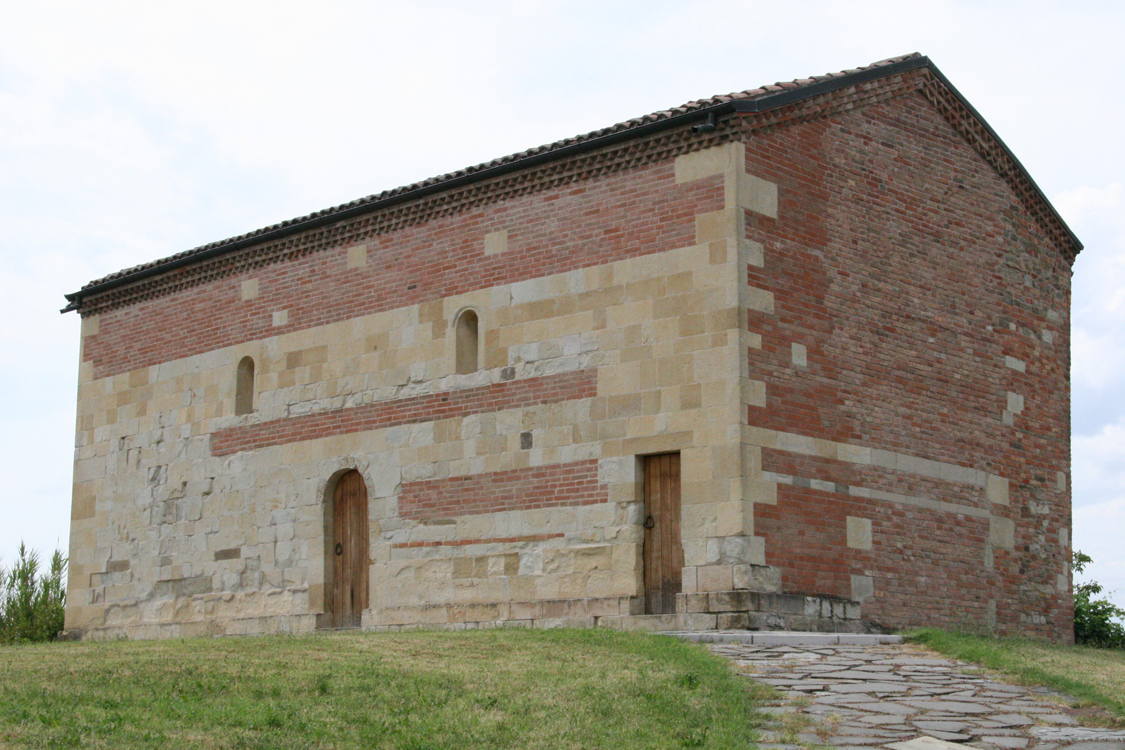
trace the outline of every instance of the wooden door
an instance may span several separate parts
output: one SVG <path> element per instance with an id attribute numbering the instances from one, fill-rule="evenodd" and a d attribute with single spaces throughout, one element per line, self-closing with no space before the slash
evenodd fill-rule
<path id="1" fill-rule="evenodd" d="M 667 614 L 676 612 L 675 598 L 682 588 L 683 552 L 680 533 L 680 453 L 671 453 L 644 457 L 643 461 L 644 503 L 645 507 L 643 560 L 646 608 L 647 614 Z"/>
<path id="2" fill-rule="evenodd" d="M 360 627 L 362 611 L 368 607 L 369 549 L 367 492 L 363 477 L 358 471 L 352 470 L 341 476 L 335 488 L 333 506 L 333 545 L 330 553 L 333 559 L 332 610 L 332 627 Z"/>

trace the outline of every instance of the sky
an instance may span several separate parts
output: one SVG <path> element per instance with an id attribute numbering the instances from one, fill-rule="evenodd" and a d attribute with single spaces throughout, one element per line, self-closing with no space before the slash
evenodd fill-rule
<path id="1" fill-rule="evenodd" d="M 0 564 L 10 563 L 21 540 L 44 554 L 67 544 L 74 433 L 79 317 L 59 314 L 66 293 L 108 273 L 293 217 L 699 98 L 849 68 L 916 51 L 928 55 L 1007 143 L 1086 246 L 1074 265 L 1072 330 L 1073 544 L 1095 560 L 1085 576 L 1104 583 L 1114 601 L 1125 608 L 1125 146 L 1121 89 L 1125 63 L 1125 4 L 1118 2 L 959 1 L 739 2 L 728 0 L 525 2 L 201 0 L 185 3 L 0 1 L 0 389 L 0 471 L 7 480 L 0 498 Z"/>

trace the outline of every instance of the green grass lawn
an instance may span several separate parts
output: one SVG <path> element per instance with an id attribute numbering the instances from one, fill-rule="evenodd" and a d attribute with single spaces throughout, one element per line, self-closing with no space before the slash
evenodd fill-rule
<path id="1" fill-rule="evenodd" d="M 747 747 L 762 719 L 753 709 L 765 690 L 734 674 L 725 660 L 669 637 L 604 630 L 503 630 L 379 634 L 335 633 L 306 636 L 91 643 L 58 643 L 0 647 L 0 747 L 166 748 L 173 747 L 220 748 L 722 748 Z"/>
<path id="2" fill-rule="evenodd" d="M 1043 686 L 1055 689 L 1086 702 L 1104 707 L 1119 720 L 1113 724 L 1125 726 L 1125 650 L 1055 645 L 1042 642 L 1011 638 L 993 638 L 927 629 L 909 634 L 911 639 L 953 658 L 975 662 L 1008 676 L 1018 683 Z"/>

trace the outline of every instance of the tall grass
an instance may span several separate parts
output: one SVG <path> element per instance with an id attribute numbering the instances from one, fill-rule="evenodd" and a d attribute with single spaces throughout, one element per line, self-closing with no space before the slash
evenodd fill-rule
<path id="1" fill-rule="evenodd" d="M 665 636 L 605 630 L 492 629 L 457 632 L 343 633 L 153 641 L 75 642 L 9 646 L 0 655 L 0 749 L 69 747 L 139 750 L 192 747 L 275 750 L 382 749 L 391 750 L 591 750 L 595 748 L 743 750 L 752 746 L 764 718 L 755 708 L 766 689 L 733 673 L 730 663 L 698 646 Z"/>
<path id="2" fill-rule="evenodd" d="M 30 551 L 21 543 L 16 561 L 9 570 L 0 564 L 0 644 L 54 640 L 64 626 L 65 600 L 65 586 L 64 582 L 67 560 L 57 549 L 51 558 L 48 570 L 41 573 L 39 555 L 34 550 Z"/>

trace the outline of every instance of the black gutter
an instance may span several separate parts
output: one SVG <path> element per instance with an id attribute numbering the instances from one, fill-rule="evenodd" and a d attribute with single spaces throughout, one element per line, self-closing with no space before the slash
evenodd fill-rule
<path id="1" fill-rule="evenodd" d="M 564 146 L 369 202 L 314 217 L 255 235 L 238 239 L 128 274 L 64 296 L 69 303 L 60 313 L 79 309 L 83 298 L 251 246 L 341 221 L 395 205 L 546 163 L 699 121 L 711 121 L 720 116 L 733 113 L 761 113 L 854 85 L 924 67 L 928 67 L 986 129 L 1018 167 L 1061 224 L 1080 252 L 1083 246 L 1020 162 L 989 125 L 927 57 L 921 55 L 880 67 L 868 69 L 750 100 L 733 100 Z"/>

